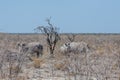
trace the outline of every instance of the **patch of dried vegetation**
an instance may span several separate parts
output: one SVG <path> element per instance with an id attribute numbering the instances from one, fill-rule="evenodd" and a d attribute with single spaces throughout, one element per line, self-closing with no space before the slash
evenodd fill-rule
<path id="1" fill-rule="evenodd" d="M 49 59 L 49 52 L 47 44 L 45 41 L 45 35 L 28 35 L 30 34 L 25 35 L 21 35 L 15 34 L 17 35 L 7 34 L 0 34 L 0 76 L 0 80 L 5 80 L 5 78 L 10 77 L 6 74 L 9 73 L 11 69 L 14 73 L 19 70 L 18 69 L 13 63 L 12 67 L 7 66 L 8 69 L 4 70 L 5 69 L 4 66 L 5 66 L 9 63 L 4 61 L 7 61 L 2 59 L 5 53 L 6 55 L 6 50 L 7 50 L 19 53 L 17 47 L 16 49 L 16 45 L 17 43 L 22 41 L 27 42 L 39 41 L 44 47 L 44 52 L 43 56 L 39 58 L 33 57 L 31 57 L 31 61 L 25 61 L 23 65 L 22 66 L 20 73 L 16 78 L 16 80 L 31 80 L 29 79 L 41 80 L 45 79 L 45 78 L 54 80 L 55 77 L 59 77 L 60 78 L 55 78 L 59 80 L 61 78 L 65 80 L 80 80 L 78 79 L 86 80 L 84 79 L 88 80 L 93 77 L 99 80 L 120 80 L 120 39 L 120 35 L 79 35 L 77 34 L 75 38 L 75 41 L 80 42 L 78 41 L 83 41 L 89 44 L 90 50 L 87 54 L 77 54 L 71 53 L 70 56 L 66 56 L 62 54 L 61 54 L 59 50 L 61 45 L 66 42 L 68 42 L 67 36 L 65 35 L 61 35 L 61 41 L 59 41 L 56 47 L 55 52 L 55 57 L 51 59 L 50 57 Z"/>

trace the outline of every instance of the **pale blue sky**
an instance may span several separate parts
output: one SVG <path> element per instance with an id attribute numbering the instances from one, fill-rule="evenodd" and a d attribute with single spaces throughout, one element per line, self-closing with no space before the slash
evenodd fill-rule
<path id="1" fill-rule="evenodd" d="M 52 17 L 51 22 L 52 23 L 56 26 L 60 28 L 60 32 L 70 33 L 68 32 L 77 33 L 120 33 L 120 0 L 0 0 L 0 32 L 19 33 L 29 33 L 34 32 L 33 29 L 40 25 L 47 25 L 46 21 L 44 20 L 47 18 Z"/>

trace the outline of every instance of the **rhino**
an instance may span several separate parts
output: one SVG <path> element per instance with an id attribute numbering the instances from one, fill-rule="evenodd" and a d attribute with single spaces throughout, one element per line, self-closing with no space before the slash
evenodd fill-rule
<path id="1" fill-rule="evenodd" d="M 88 51 L 89 47 L 87 43 L 82 41 L 80 42 L 70 42 L 63 44 L 60 48 L 61 53 L 65 54 L 73 52 L 74 53 L 86 53 Z"/>
<path id="2" fill-rule="evenodd" d="M 41 54 L 42 57 L 43 53 L 43 45 L 42 45 L 38 42 L 34 42 L 26 43 L 22 42 L 24 43 L 20 43 L 17 45 L 19 48 L 19 52 L 28 53 L 30 53 L 32 55 L 37 55 L 38 58 Z"/>

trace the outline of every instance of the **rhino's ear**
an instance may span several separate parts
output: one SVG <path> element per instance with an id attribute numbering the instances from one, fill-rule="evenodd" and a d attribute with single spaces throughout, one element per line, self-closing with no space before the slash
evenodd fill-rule
<path id="1" fill-rule="evenodd" d="M 22 47 L 25 47 L 27 45 L 24 43 L 23 42 Z"/>
<path id="2" fill-rule="evenodd" d="M 21 46 L 19 42 L 17 45 L 17 46 Z"/>
<path id="3" fill-rule="evenodd" d="M 17 44 L 18 47 L 22 47 L 22 44 L 20 43 Z"/>
<path id="4" fill-rule="evenodd" d="M 66 44 L 65 42 L 65 46 L 68 46 L 67 42 Z"/>
<path id="5" fill-rule="evenodd" d="M 65 43 L 65 46 L 70 46 L 70 43 Z"/>
<path id="6" fill-rule="evenodd" d="M 70 43 L 68 43 L 68 46 L 70 46 Z"/>

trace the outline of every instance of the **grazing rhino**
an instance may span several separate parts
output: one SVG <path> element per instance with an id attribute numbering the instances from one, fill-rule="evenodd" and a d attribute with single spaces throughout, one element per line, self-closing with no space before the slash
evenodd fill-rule
<path id="1" fill-rule="evenodd" d="M 63 46 L 61 46 L 60 51 L 65 54 L 73 52 L 74 53 L 84 53 L 82 52 L 86 53 L 88 50 L 89 49 L 88 44 L 82 41 L 80 42 L 71 42 L 63 44 Z"/>
<path id="2" fill-rule="evenodd" d="M 36 54 L 38 58 L 41 54 L 42 57 L 43 53 L 43 46 L 38 42 L 32 42 L 30 43 L 22 43 L 18 44 L 19 48 L 19 51 L 22 52 L 27 53 L 25 52 L 32 54 L 30 55 L 35 55 Z"/>

